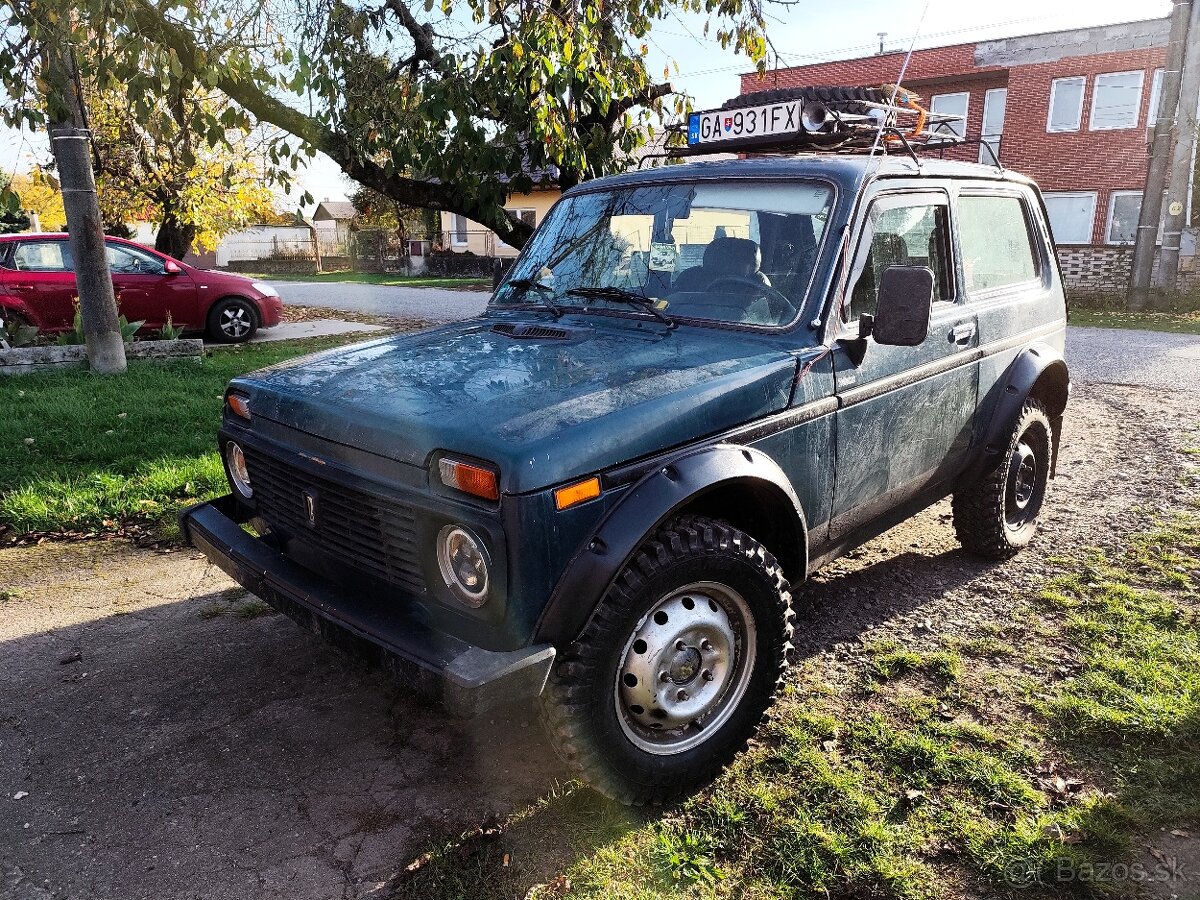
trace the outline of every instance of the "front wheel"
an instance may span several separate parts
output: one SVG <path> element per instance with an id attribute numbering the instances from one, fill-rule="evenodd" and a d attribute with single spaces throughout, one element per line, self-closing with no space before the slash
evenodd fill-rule
<path id="1" fill-rule="evenodd" d="M 1006 452 L 994 469 L 955 492 L 952 503 L 953 519 L 958 538 L 967 550 L 986 558 L 1006 559 L 1031 542 L 1037 530 L 1039 517 L 1048 486 L 1053 450 L 1054 432 L 1047 414 L 1039 401 L 1031 398 L 1026 400 L 1010 434 Z"/>
<path id="2" fill-rule="evenodd" d="M 793 614 L 788 583 L 774 557 L 753 538 L 720 521 L 686 516 L 665 527 L 640 548 L 606 594 L 579 639 L 564 652 L 554 667 L 542 704 L 544 722 L 560 754 L 593 788 L 620 802 L 637 805 L 669 803 L 707 784 L 745 746 L 773 699 L 790 647 Z"/>
<path id="3" fill-rule="evenodd" d="M 258 312 L 253 303 L 245 298 L 231 297 L 220 301 L 214 305 L 209 314 L 207 324 L 207 331 L 210 338 L 223 343 L 240 343 L 250 340 L 257 331 L 259 324 Z"/>

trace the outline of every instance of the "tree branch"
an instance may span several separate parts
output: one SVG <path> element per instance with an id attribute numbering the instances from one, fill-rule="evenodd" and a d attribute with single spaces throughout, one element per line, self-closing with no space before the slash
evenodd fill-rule
<path id="1" fill-rule="evenodd" d="M 532 233 L 532 228 L 504 210 L 500 204 L 482 203 L 451 184 L 414 178 L 389 172 L 382 166 L 356 152 L 348 135 L 332 130 L 316 119 L 288 106 L 251 82 L 231 76 L 221 62 L 199 46 L 187 29 L 170 20 L 147 0 L 134 0 L 134 15 L 139 27 L 175 52 L 185 69 L 194 72 L 214 71 L 217 75 L 217 87 L 261 122 L 269 122 L 331 157 L 349 177 L 404 204 L 461 214 L 496 232 L 502 241 L 518 248 L 524 245 Z M 388 6 L 403 20 L 405 15 L 427 43 L 435 58 L 439 58 L 429 36 L 399 0 L 388 0 Z M 412 35 L 414 29 L 406 25 Z M 414 42 L 420 45 L 414 33 Z"/>

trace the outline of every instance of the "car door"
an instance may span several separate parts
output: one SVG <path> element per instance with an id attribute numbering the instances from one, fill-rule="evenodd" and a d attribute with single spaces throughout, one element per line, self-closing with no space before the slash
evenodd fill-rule
<path id="1" fill-rule="evenodd" d="M 977 342 L 975 314 L 959 297 L 948 195 L 944 190 L 888 188 L 876 191 L 867 201 L 842 305 L 842 336 L 832 353 L 835 385 L 839 406 L 836 416 L 836 467 L 831 538 L 837 539 L 960 472 L 972 441 L 978 386 L 977 367 L 973 364 Z M 934 272 L 934 300 L 927 339 L 915 348 L 879 345 L 869 336 L 857 340 L 864 317 L 874 314 L 881 275 L 891 265 L 926 266 Z"/>
<path id="2" fill-rule="evenodd" d="M 73 322 L 78 295 L 69 244 L 66 239 L 47 239 L 21 240 L 13 250 L 10 260 L 12 270 L 5 282 L 7 288 L 24 302 L 32 314 L 38 327 L 47 330 L 59 330 L 70 328 Z"/>
<path id="3" fill-rule="evenodd" d="M 109 240 L 106 244 L 108 260 L 120 313 L 130 321 L 144 321 L 147 328 L 160 328 L 169 318 L 176 327 L 201 327 L 203 323 L 198 320 L 195 284 L 182 267 L 176 272 L 168 271 L 166 261 L 157 255 L 133 246 Z"/>

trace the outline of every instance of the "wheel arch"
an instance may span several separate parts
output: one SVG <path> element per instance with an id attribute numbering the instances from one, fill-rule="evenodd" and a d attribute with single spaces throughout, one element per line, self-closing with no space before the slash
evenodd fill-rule
<path id="1" fill-rule="evenodd" d="M 606 591 L 642 543 L 665 522 L 681 515 L 693 514 L 722 519 L 758 540 L 776 557 L 790 582 L 799 583 L 806 577 L 808 560 L 807 527 L 803 509 L 784 471 L 766 454 L 754 448 L 729 444 L 719 444 L 695 450 L 658 465 L 633 486 L 604 517 L 565 568 L 537 624 L 535 639 L 562 646 L 580 635 Z"/>
<path id="2" fill-rule="evenodd" d="M 1056 462 L 1063 414 L 1070 395 L 1070 380 L 1068 368 L 1061 352 L 1046 344 L 1039 342 L 1027 347 L 1017 355 L 998 384 L 998 393 L 991 416 L 981 435 L 979 458 L 966 474 L 967 478 L 975 477 L 990 467 L 1004 450 L 1009 432 L 1027 399 L 1036 399 L 1043 405 L 1051 422 L 1054 433 L 1054 457 L 1051 468 L 1052 475 Z"/>

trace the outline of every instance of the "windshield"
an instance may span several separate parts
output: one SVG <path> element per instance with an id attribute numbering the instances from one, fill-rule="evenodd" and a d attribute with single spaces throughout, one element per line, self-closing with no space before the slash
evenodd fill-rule
<path id="1" fill-rule="evenodd" d="M 539 229 L 493 300 L 494 305 L 541 304 L 559 313 L 587 307 L 652 313 L 664 317 L 784 327 L 798 317 L 814 267 L 833 196 L 831 187 L 807 182 L 763 183 L 737 181 L 724 183 L 685 183 L 636 187 L 579 194 L 560 201 Z"/>

